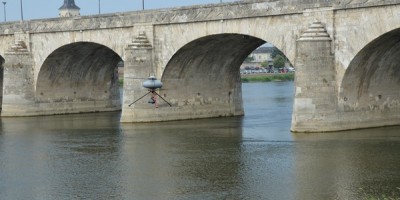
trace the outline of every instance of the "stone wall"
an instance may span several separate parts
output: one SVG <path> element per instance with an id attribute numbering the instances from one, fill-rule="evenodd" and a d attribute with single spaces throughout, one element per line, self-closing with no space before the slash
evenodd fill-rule
<path id="1" fill-rule="evenodd" d="M 297 57 L 295 65 L 296 66 L 295 95 L 293 108 L 292 127 L 292 131 L 299 132 L 315 132 L 330 128 L 325 124 L 327 116 L 336 115 L 337 111 L 337 100 L 336 96 L 337 92 L 336 85 L 336 80 L 334 62 L 334 56 L 331 50 L 331 36 L 327 33 L 324 25 L 315 21 L 306 32 L 303 33 L 297 42 Z"/>

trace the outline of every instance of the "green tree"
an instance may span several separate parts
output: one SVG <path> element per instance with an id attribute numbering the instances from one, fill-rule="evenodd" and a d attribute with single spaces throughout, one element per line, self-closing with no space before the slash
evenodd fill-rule
<path id="1" fill-rule="evenodd" d="M 285 65 L 285 60 L 286 60 L 284 56 L 278 55 L 274 58 L 274 67 L 277 68 L 283 68 Z"/>
<path id="2" fill-rule="evenodd" d="M 270 65 L 269 64 L 268 61 L 265 61 L 261 63 L 261 67 L 266 68 Z"/>

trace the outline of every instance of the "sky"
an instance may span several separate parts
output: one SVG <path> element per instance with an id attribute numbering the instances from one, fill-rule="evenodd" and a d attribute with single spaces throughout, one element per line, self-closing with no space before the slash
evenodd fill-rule
<path id="1" fill-rule="evenodd" d="M 63 4 L 65 0 L 22 0 L 23 10 L 23 20 L 50 18 L 58 17 L 58 10 Z M 137 11 L 142 9 L 142 0 L 100 0 L 100 8 L 102 14 L 109 13 L 133 11 Z M 153 9 L 177 7 L 184 6 L 219 3 L 221 0 L 148 0 L 144 0 L 145 4 L 145 9 Z M 6 2 L 5 6 L 6 14 L 6 21 L 17 21 L 21 20 L 21 13 L 20 4 L 21 0 L 2 0 L 2 2 Z M 99 0 L 75 0 L 76 5 L 82 9 L 80 11 L 81 15 L 94 15 L 99 13 Z M 4 5 L 0 5 L 2 7 L 0 10 L 0 22 L 4 22 Z M 235 0 L 223 0 L 221 2 L 231 2 Z"/>

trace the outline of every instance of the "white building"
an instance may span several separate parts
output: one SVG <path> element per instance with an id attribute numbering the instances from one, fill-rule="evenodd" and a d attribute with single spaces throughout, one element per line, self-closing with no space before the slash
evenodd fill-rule
<path id="1" fill-rule="evenodd" d="M 250 58 L 251 56 L 254 60 L 251 62 L 263 62 L 272 60 L 271 55 L 273 51 L 273 47 L 260 47 L 252 52 L 249 56 Z"/>
<path id="2" fill-rule="evenodd" d="M 250 68 L 258 68 L 262 67 L 262 63 L 267 62 L 268 62 L 268 66 L 273 66 L 273 60 L 271 57 L 274 47 L 260 47 L 252 52 L 248 57 L 253 59 L 250 61 L 246 61 L 241 65 L 241 69 Z"/>

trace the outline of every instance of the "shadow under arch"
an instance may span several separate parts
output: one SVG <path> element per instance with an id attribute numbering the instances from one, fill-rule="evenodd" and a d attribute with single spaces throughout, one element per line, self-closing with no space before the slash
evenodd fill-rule
<path id="1" fill-rule="evenodd" d="M 163 85 L 162 93 L 167 94 L 173 104 L 183 107 L 199 107 L 203 106 L 203 110 L 199 111 L 201 117 L 231 116 L 236 115 L 243 115 L 242 95 L 241 90 L 240 67 L 247 56 L 254 50 L 266 42 L 266 41 L 252 36 L 239 34 L 218 34 L 204 37 L 195 40 L 187 44 L 177 51 L 168 63 L 164 71 L 162 78 Z"/>
<path id="2" fill-rule="evenodd" d="M 360 51 L 351 62 L 343 77 L 339 101 L 343 102 L 345 111 L 386 111 L 396 109 L 400 109 L 400 29 L 396 29 L 382 35 L 371 42 Z"/>
<path id="3" fill-rule="evenodd" d="M 36 86 L 36 100 L 45 111 L 43 114 L 52 114 L 75 113 L 104 111 L 121 110 L 121 101 L 118 82 L 118 63 L 122 60 L 120 56 L 111 49 L 105 46 L 96 43 L 86 42 L 78 42 L 63 46 L 57 49 L 48 56 L 41 67 L 38 76 Z"/>
<path id="4" fill-rule="evenodd" d="M 5 61 L 4 57 L 0 55 L 0 111 L 2 110 L 3 100 L 3 88 L 4 72 L 4 65 Z"/>

